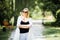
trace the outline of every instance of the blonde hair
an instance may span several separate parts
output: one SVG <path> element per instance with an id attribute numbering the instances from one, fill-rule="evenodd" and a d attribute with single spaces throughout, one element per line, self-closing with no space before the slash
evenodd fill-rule
<path id="1" fill-rule="evenodd" d="M 27 18 L 29 18 L 30 17 L 29 12 Z"/>
<path id="2" fill-rule="evenodd" d="M 29 9 L 27 8 L 25 8 L 21 11 L 27 11 L 28 13 L 27 14 L 27 18 L 31 17 L 29 15 Z"/>

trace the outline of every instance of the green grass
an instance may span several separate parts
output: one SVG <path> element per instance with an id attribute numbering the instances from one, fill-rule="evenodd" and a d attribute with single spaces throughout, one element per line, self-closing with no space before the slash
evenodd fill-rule
<path id="1" fill-rule="evenodd" d="M 60 37 L 47 37 L 46 40 L 60 40 Z"/>
<path id="2" fill-rule="evenodd" d="M 45 39 L 48 40 L 60 40 L 60 27 L 53 27 L 49 26 L 51 27 L 46 27 L 44 33 L 45 37 L 46 35 Z M 8 40 L 9 37 L 11 33 L 11 30 L 6 30 L 8 31 L 4 32 L 0 29 L 0 40 Z"/>
<path id="3" fill-rule="evenodd" d="M 46 27 L 44 34 L 46 36 L 46 40 L 60 40 L 60 27 Z"/>
<path id="4" fill-rule="evenodd" d="M 60 29 L 52 28 L 53 27 L 46 29 L 46 30 L 45 34 L 48 35 L 53 34 L 60 33 Z"/>
<path id="5" fill-rule="evenodd" d="M 4 28 L 0 26 L 0 40 L 8 40 L 9 37 L 12 31 L 12 30 L 7 29 L 6 32 L 2 32 L 4 31 L 2 29 Z"/>
<path id="6" fill-rule="evenodd" d="M 3 32 L 1 29 L 0 32 L 0 40 L 8 40 L 8 39 L 10 35 L 11 31 L 9 31 Z"/>

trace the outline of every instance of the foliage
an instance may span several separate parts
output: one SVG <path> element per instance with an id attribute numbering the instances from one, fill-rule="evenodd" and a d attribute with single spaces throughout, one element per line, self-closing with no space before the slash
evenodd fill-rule
<path id="1" fill-rule="evenodd" d="M 8 40 L 9 37 L 12 31 L 8 30 L 5 32 L 3 32 L 0 28 L 0 40 Z"/>
<path id="2" fill-rule="evenodd" d="M 58 23 L 60 21 L 58 15 L 55 15 L 58 13 L 56 13 L 58 9 L 59 11 L 60 7 L 60 1 L 58 0 L 32 0 L 34 1 L 30 0 L 15 0 L 15 7 L 15 11 L 13 10 L 14 6 L 13 8 L 14 4 L 13 2 L 14 2 L 13 0 L 0 0 L 0 19 L 1 17 L 0 21 L 0 25 L 4 19 L 6 19 L 10 20 L 10 19 L 13 15 L 15 18 L 15 24 L 17 20 L 17 18 L 22 10 L 22 9 L 26 7 L 29 8 L 30 12 L 30 17 L 34 18 L 35 19 L 41 19 L 46 16 L 45 13 L 45 11 L 51 11 L 53 13 L 51 13 L 55 18 L 57 22 L 58 19 Z M 33 15 L 34 15 L 34 16 L 33 17 Z"/>
<path id="3" fill-rule="evenodd" d="M 0 24 L 2 24 L 4 19 L 10 20 L 10 18 L 14 15 L 13 8 L 13 1 L 11 0 L 0 0 Z"/>

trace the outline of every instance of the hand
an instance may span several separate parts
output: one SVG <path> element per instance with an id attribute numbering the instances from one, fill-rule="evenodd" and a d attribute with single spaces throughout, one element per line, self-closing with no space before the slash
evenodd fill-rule
<path id="1" fill-rule="evenodd" d="M 19 28 L 30 28 L 30 26 L 22 25 L 20 25 Z"/>

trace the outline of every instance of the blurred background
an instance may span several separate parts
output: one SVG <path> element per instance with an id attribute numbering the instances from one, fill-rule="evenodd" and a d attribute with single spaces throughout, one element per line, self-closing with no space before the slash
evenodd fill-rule
<path id="1" fill-rule="evenodd" d="M 60 38 L 60 0 L 0 0 L 0 40 L 8 40 L 9 37 L 11 33 L 16 27 L 17 17 L 21 14 L 19 13 L 23 10 L 22 9 L 27 7 L 27 9 L 28 7 L 30 12 L 28 13 L 30 13 L 30 17 L 35 20 L 42 20 L 43 21 L 42 24 L 44 25 L 45 29 L 44 34 L 42 34 L 46 36 L 46 40 L 59 40 Z"/>

